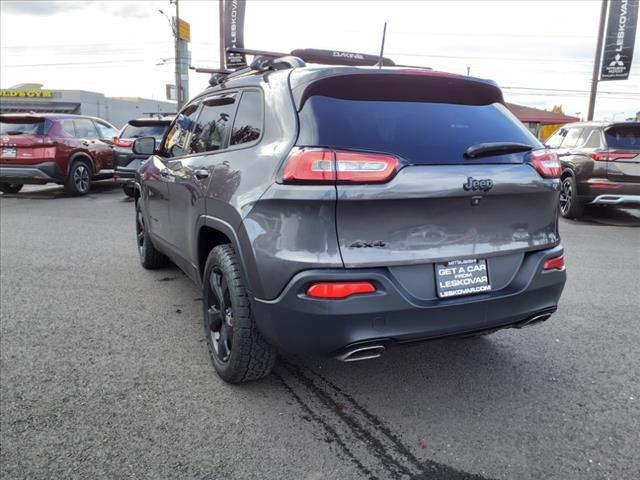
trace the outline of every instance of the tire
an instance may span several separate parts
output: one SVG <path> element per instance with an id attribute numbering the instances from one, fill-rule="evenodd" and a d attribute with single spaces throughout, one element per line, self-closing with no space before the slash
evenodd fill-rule
<path id="1" fill-rule="evenodd" d="M 145 225 L 144 216 L 138 201 L 136 204 L 136 238 L 141 265 L 146 269 L 156 269 L 166 267 L 170 262 L 168 257 L 157 250 L 153 244 Z"/>
<path id="2" fill-rule="evenodd" d="M 241 274 L 235 252 L 232 246 L 227 244 L 215 247 L 210 253 L 205 266 L 203 280 L 203 307 L 204 325 L 211 362 L 219 376 L 228 383 L 240 383 L 259 379 L 268 375 L 273 368 L 277 355 L 276 349 L 266 341 L 258 330 L 251 310 L 251 306 Z"/>
<path id="3" fill-rule="evenodd" d="M 23 188 L 23 184 L 9 183 L 0 183 L 0 192 L 13 194 L 17 193 Z"/>
<path id="4" fill-rule="evenodd" d="M 577 218 L 582 215 L 584 208 L 583 204 L 577 199 L 577 187 L 575 179 L 571 174 L 562 180 L 559 204 L 560 214 L 566 218 Z"/>
<path id="5" fill-rule="evenodd" d="M 92 169 L 90 163 L 85 160 L 78 160 L 73 162 L 66 180 L 64 187 L 65 190 L 69 195 L 78 196 L 84 195 L 89 192 L 91 187 Z"/>
<path id="6" fill-rule="evenodd" d="M 134 198 L 135 196 L 135 188 L 129 185 L 123 185 L 123 191 L 127 197 Z"/>

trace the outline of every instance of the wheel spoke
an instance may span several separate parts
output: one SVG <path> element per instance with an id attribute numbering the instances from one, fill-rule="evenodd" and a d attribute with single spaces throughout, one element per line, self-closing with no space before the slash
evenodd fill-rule
<path id="1" fill-rule="evenodd" d="M 226 307 L 224 291 L 224 287 L 226 287 L 226 283 L 221 272 L 214 270 L 210 276 L 210 285 L 213 293 L 215 297 L 217 303 L 217 307 L 220 311 L 224 311 L 225 307 Z"/>
<path id="2" fill-rule="evenodd" d="M 218 346 L 217 350 L 218 356 L 222 361 L 227 361 L 229 357 L 230 353 L 230 342 L 228 328 L 223 324 L 220 331 L 220 336 L 218 340 Z"/>
<path id="3" fill-rule="evenodd" d="M 219 331 L 222 325 L 222 316 L 220 310 L 215 307 L 216 306 L 211 306 L 207 311 L 208 322 L 210 330 L 215 332 Z"/>

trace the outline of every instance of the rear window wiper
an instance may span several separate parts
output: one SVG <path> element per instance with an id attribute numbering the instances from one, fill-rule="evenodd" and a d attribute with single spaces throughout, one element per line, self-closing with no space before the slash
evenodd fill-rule
<path id="1" fill-rule="evenodd" d="M 488 143 L 482 143 L 470 146 L 463 155 L 467 158 L 477 158 L 487 156 L 502 154 L 514 153 L 531 151 L 534 147 L 530 145 L 520 143 L 502 142 L 492 142 Z"/>
<path id="2" fill-rule="evenodd" d="M 9 131 L 2 133 L 5 135 L 20 135 L 24 133 L 25 132 L 19 131 Z"/>

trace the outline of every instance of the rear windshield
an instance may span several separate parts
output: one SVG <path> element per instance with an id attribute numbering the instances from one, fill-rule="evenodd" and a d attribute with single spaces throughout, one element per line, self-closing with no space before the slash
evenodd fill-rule
<path id="1" fill-rule="evenodd" d="M 619 126 L 608 128 L 605 132 L 606 141 L 609 148 L 618 149 L 627 149 L 640 150 L 640 126 L 634 125 L 630 125 L 628 126 Z"/>
<path id="2" fill-rule="evenodd" d="M 121 135 L 122 138 L 130 138 L 151 137 L 155 137 L 159 141 L 161 140 L 168 127 L 169 126 L 161 125 L 135 126 L 128 124 Z"/>
<path id="3" fill-rule="evenodd" d="M 44 119 L 41 119 L 34 121 L 0 119 L 0 134 L 5 135 L 45 135 L 45 123 Z"/>
<path id="4" fill-rule="evenodd" d="M 298 146 L 320 146 L 392 153 L 416 164 L 447 164 L 464 162 L 464 152 L 472 145 L 490 142 L 510 142 L 523 143 L 537 148 L 542 147 L 535 137 L 501 104 L 478 105 L 393 101 L 376 101 L 339 99 L 323 96 L 312 96 L 305 103 L 300 113 L 300 128 Z M 514 160 L 514 155 L 503 155 L 491 158 L 491 162 L 510 162 Z"/>

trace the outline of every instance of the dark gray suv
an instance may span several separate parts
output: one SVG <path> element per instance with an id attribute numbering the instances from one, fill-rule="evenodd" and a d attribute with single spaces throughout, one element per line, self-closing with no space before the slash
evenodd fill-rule
<path id="1" fill-rule="evenodd" d="M 509 327 L 519 328 L 544 321 L 556 310 L 566 276 L 558 229 L 559 163 L 505 108 L 501 91 L 493 82 L 435 71 L 407 68 L 361 68 L 333 66 L 305 66 L 300 60 L 281 59 L 223 77 L 192 101 L 177 116 L 159 146 L 153 138 L 137 139 L 133 151 L 154 155 L 138 170 L 136 182 L 136 230 L 142 266 L 156 269 L 173 260 L 202 289 L 204 322 L 213 365 L 224 381 L 240 382 L 264 377 L 272 370 L 278 348 L 293 353 L 329 355 L 345 361 L 375 358 L 391 345 L 459 335 L 474 336 Z"/>

